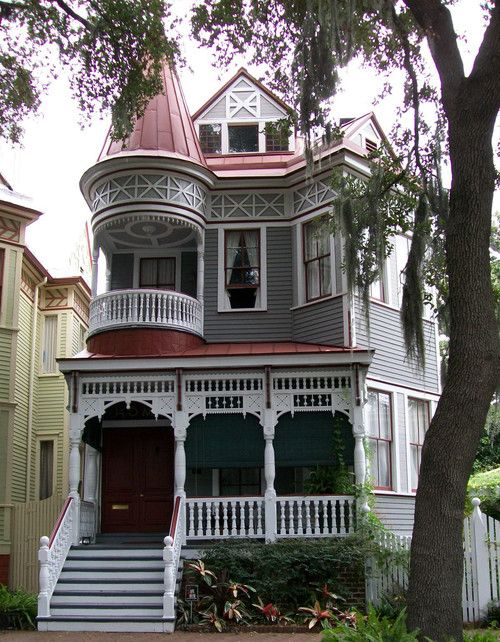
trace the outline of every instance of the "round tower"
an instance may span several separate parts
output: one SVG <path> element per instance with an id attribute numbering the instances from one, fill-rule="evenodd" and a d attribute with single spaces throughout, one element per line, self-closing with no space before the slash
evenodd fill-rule
<path id="1" fill-rule="evenodd" d="M 114 142 L 108 135 L 97 163 L 84 173 L 80 185 L 85 198 L 92 212 L 93 250 L 92 298 L 87 349 L 93 353 L 117 356 L 151 356 L 184 351 L 203 343 L 204 237 L 208 191 L 212 183 L 212 173 L 208 169 L 176 73 L 167 64 L 163 70 L 163 92 L 150 101 L 142 118 L 138 119 L 130 136 L 125 142 Z M 97 295 L 99 254 L 103 252 L 106 265 L 105 292 Z"/>

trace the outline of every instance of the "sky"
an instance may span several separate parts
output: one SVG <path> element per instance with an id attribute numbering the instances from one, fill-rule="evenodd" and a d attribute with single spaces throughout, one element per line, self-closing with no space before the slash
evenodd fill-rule
<path id="1" fill-rule="evenodd" d="M 0 171 L 16 191 L 32 198 L 32 206 L 44 212 L 43 216 L 28 228 L 27 243 L 30 248 L 54 276 L 68 276 L 76 273 L 76 266 L 68 263 L 76 244 L 83 234 L 85 221 L 89 221 L 89 210 L 79 190 L 79 180 L 84 171 L 96 162 L 109 126 L 109 121 L 96 118 L 82 129 L 79 125 L 80 117 L 62 75 L 51 87 L 37 115 L 25 123 L 25 133 L 22 149 L 14 148 L 8 143 L 0 140 Z M 396 107 L 402 96 L 395 93 L 374 107 L 373 102 L 381 87 L 380 78 L 374 73 L 355 64 L 345 73 L 341 91 L 333 101 L 334 118 L 358 116 L 374 110 L 384 130 L 389 133 L 394 123 Z M 180 80 L 192 114 L 241 66 L 246 66 L 249 72 L 259 77 L 259 70 L 248 66 L 243 58 L 236 59 L 229 68 L 222 70 L 216 66 L 210 54 L 200 49 L 192 39 L 185 37 L 181 43 L 188 66 L 179 70 Z M 469 52 L 475 52 L 482 37 L 482 21 L 479 9 L 480 2 L 475 0 L 461 0 L 453 10 L 455 29 L 461 37 L 460 44 L 466 63 L 471 64 L 472 58 Z M 190 0 L 174 0 L 174 10 L 184 12 Z"/>

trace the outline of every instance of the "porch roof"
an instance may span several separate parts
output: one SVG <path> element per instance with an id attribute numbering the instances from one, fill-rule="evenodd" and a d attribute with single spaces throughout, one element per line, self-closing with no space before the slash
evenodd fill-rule
<path id="1" fill-rule="evenodd" d="M 362 347 L 346 347 L 324 344 L 293 342 L 242 342 L 240 343 L 212 343 L 200 345 L 182 352 L 164 351 L 158 354 L 145 357 L 118 356 L 94 353 L 84 350 L 72 358 L 58 360 L 59 366 L 63 372 L 73 370 L 92 370 L 106 367 L 104 362 L 115 363 L 114 369 L 152 367 L 157 368 L 182 367 L 247 367 L 264 365 L 287 366 L 295 365 L 299 367 L 303 365 L 346 365 L 350 363 L 359 363 L 369 365 L 375 350 Z"/>

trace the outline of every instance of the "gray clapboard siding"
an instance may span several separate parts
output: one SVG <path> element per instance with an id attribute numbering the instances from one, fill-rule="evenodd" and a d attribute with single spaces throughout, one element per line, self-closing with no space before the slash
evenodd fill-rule
<path id="1" fill-rule="evenodd" d="M 322 343 L 337 345 L 343 345 L 343 297 L 341 296 L 335 298 L 317 302 L 317 303 L 294 310 L 292 314 L 293 330 L 293 340 L 299 342 Z"/>
<path id="2" fill-rule="evenodd" d="M 424 339 L 426 350 L 426 369 L 418 368 L 407 359 L 402 330 L 399 310 L 374 303 L 370 303 L 370 327 L 368 333 L 365 315 L 360 300 L 355 297 L 357 339 L 358 345 L 375 349 L 375 354 L 368 372 L 369 377 L 385 380 L 407 386 L 420 388 L 434 392 L 438 392 L 438 376 L 436 354 L 435 327 L 434 323 L 424 320 Z"/>
<path id="3" fill-rule="evenodd" d="M 413 529 L 415 498 L 412 496 L 388 495 L 376 495 L 375 507 L 374 512 L 388 529 L 400 535 L 411 535 Z"/>
<path id="4" fill-rule="evenodd" d="M 205 240 L 205 314 L 204 339 L 209 342 L 279 341 L 289 341 L 292 335 L 291 326 L 292 285 L 291 228 L 271 228 L 266 229 L 267 235 L 267 312 L 217 312 L 217 258 L 219 250 L 217 246 L 217 229 L 207 229 Z M 224 248 L 220 248 L 220 252 L 224 253 Z"/>

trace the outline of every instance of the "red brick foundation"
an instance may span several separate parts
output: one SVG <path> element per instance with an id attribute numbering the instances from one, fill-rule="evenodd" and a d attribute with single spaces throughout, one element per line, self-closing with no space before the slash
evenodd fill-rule
<path id="1" fill-rule="evenodd" d="M 5 555 L 0 555 L 0 584 L 8 585 L 9 579 L 9 573 L 10 555 L 3 554 Z"/>

